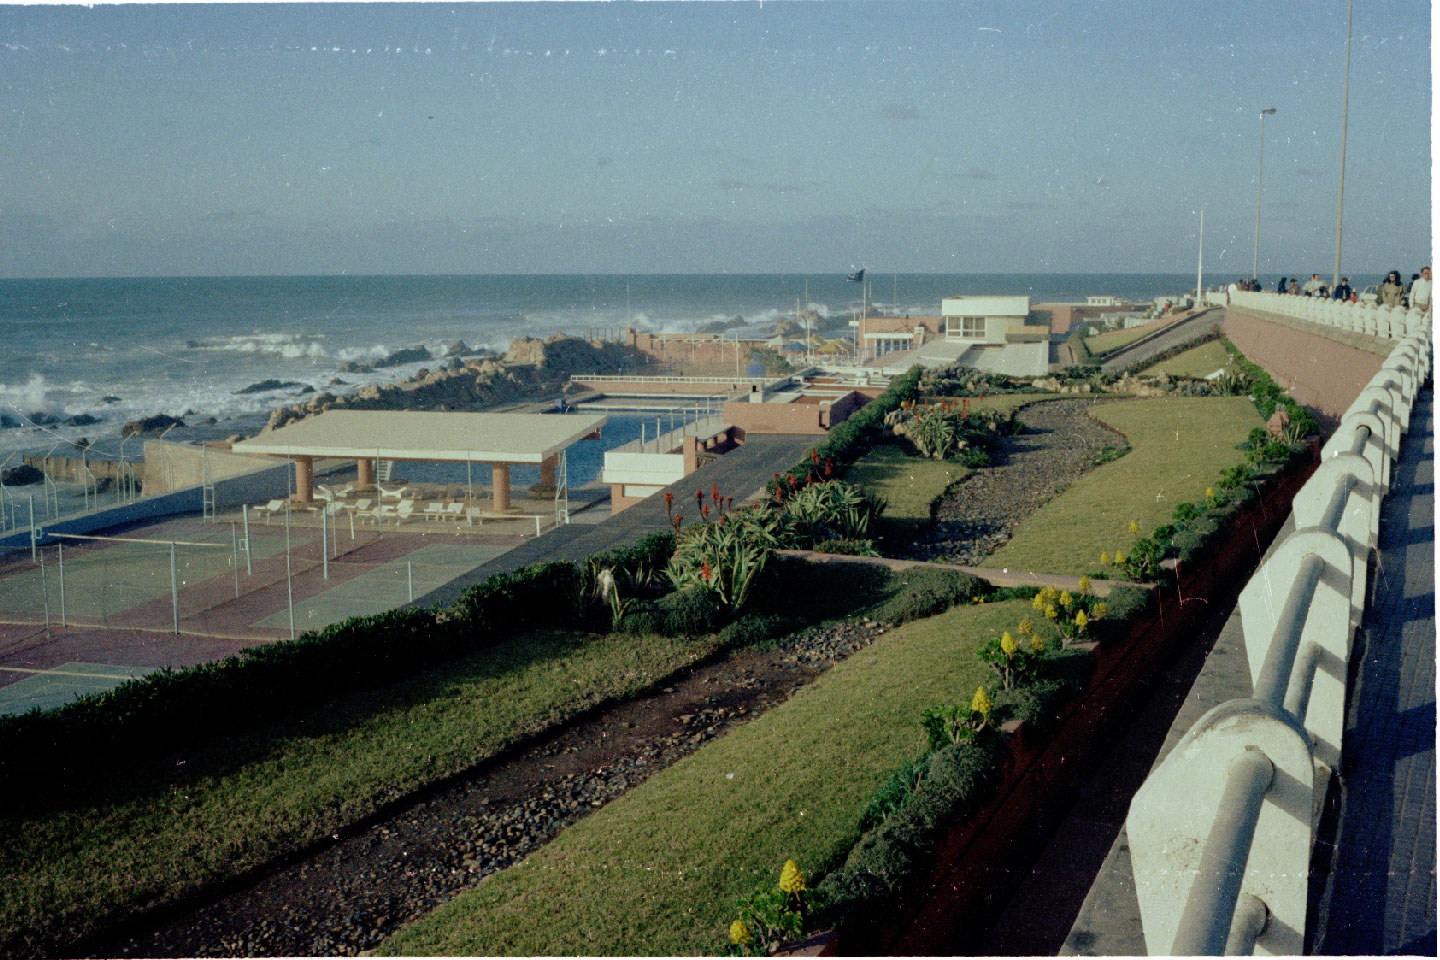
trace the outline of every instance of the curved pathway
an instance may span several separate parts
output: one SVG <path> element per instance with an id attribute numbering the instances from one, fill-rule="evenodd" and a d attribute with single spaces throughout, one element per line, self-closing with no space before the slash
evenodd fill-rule
<path id="1" fill-rule="evenodd" d="M 1211 308 L 1192 317 L 1176 322 L 1148 340 L 1134 344 L 1119 351 L 1101 364 L 1101 372 L 1106 375 L 1117 374 L 1150 360 L 1165 351 L 1201 337 L 1215 330 L 1220 330 L 1226 313 L 1222 308 Z"/>
<path id="2" fill-rule="evenodd" d="M 934 509 L 935 523 L 930 532 L 908 552 L 914 558 L 975 565 L 1012 537 L 1016 525 L 1096 465 L 1096 456 L 1106 447 L 1125 448 L 1125 436 L 1089 417 L 1088 408 L 1111 398 L 1045 400 L 1020 409 L 1015 416 L 1026 425 L 1026 432 L 1003 439 L 992 454 L 992 466 L 977 470 L 956 486 Z"/>

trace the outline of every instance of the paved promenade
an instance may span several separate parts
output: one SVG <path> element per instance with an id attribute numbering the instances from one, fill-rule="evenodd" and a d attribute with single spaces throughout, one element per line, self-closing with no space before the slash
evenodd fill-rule
<path id="1" fill-rule="evenodd" d="M 1418 399 L 1381 517 L 1379 556 L 1373 570 L 1369 604 L 1356 646 L 1357 663 L 1346 734 L 1344 783 L 1327 895 L 1313 919 L 1312 950 L 1322 954 L 1436 954 L 1434 508 L 1433 391 L 1426 389 Z M 1238 611 L 1231 611 L 1216 634 L 1207 632 L 1169 673 L 1116 745 L 1100 760 L 982 947 L 986 954 L 1142 955 L 1145 951 L 1124 820 L 1131 797 L 1143 778 L 1201 715 L 1220 702 L 1252 694 Z M 1192 686 L 1188 681 L 1201 657 L 1205 659 Z M 1292 520 L 1276 539 L 1277 544 L 1293 530 Z"/>
<path id="2" fill-rule="evenodd" d="M 416 605 L 424 606 L 453 600 L 469 587 L 496 573 L 514 570 L 538 562 L 559 560 L 580 561 L 592 555 L 632 544 L 646 534 L 665 528 L 667 522 L 662 492 L 673 492 L 677 508 L 685 511 L 687 520 L 695 519 L 694 492 L 699 488 L 708 497 L 713 485 L 718 485 L 722 494 L 739 502 L 760 490 L 774 473 L 783 472 L 801 460 L 812 447 L 824 442 L 825 437 L 805 435 L 751 435 L 744 443 L 657 494 L 619 514 L 592 525 L 570 524 L 523 544 L 415 600 Z"/>
<path id="3" fill-rule="evenodd" d="M 1175 323 L 1150 339 L 1123 349 L 1101 364 L 1101 372 L 1107 375 L 1116 374 L 1144 363 L 1168 349 L 1188 342 L 1220 328 L 1224 318 L 1224 309 L 1211 308 L 1193 316 Z"/>

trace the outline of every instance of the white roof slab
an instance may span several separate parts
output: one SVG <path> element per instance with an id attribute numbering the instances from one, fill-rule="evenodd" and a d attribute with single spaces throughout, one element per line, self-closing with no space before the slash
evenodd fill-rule
<path id="1" fill-rule="evenodd" d="M 1028 296 L 957 296 L 942 299 L 942 312 L 943 317 L 962 316 L 1026 316 L 1030 308 Z"/>
<path id="2" fill-rule="evenodd" d="M 297 456 L 366 459 L 540 463 L 601 428 L 609 419 L 604 415 L 331 410 L 234 444 L 234 453 L 293 457 Z"/>

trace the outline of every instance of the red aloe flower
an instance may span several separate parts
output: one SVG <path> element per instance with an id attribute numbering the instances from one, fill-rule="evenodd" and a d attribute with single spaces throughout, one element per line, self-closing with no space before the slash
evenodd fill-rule
<path id="1" fill-rule="evenodd" d="M 677 533 L 680 531 L 683 520 L 683 511 L 674 515 L 672 519 L 672 523 Z"/>
<path id="2" fill-rule="evenodd" d="M 710 508 L 707 504 L 701 507 L 701 511 L 702 519 L 708 520 L 708 517 L 710 512 Z"/>
<path id="3" fill-rule="evenodd" d="M 734 500 L 733 496 L 726 498 L 727 509 L 733 509 L 733 504 Z"/>
<path id="4" fill-rule="evenodd" d="M 703 491 L 698 489 L 695 493 L 695 498 L 697 502 L 697 509 L 703 502 Z"/>
<path id="5" fill-rule="evenodd" d="M 667 512 L 667 516 L 671 516 L 673 513 L 673 493 L 667 491 L 665 494 L 665 500 Z"/>
<path id="6" fill-rule="evenodd" d="M 712 482 L 712 486 L 711 499 L 718 502 L 720 499 L 720 495 L 718 489 L 718 481 L 716 482 Z"/>
<path id="7" fill-rule="evenodd" d="M 798 481 L 795 475 L 791 474 L 789 477 L 789 486 L 793 489 L 798 485 Z"/>
<path id="8" fill-rule="evenodd" d="M 703 581 L 707 582 L 711 579 L 712 571 L 708 559 L 702 561 L 701 576 Z"/>
<path id="9" fill-rule="evenodd" d="M 818 464 L 818 456 L 816 448 L 811 448 L 810 453 L 810 459 L 812 464 Z"/>
<path id="10" fill-rule="evenodd" d="M 833 466 L 833 460 L 827 457 L 825 462 L 824 471 L 824 475 L 827 477 L 831 477 L 834 471 Z"/>

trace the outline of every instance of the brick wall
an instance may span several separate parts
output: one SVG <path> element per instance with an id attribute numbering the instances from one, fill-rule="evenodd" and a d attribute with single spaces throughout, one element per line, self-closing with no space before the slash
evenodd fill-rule
<path id="1" fill-rule="evenodd" d="M 1223 323 L 1224 335 L 1248 358 L 1266 370 L 1298 402 L 1313 411 L 1325 429 L 1332 429 L 1350 404 L 1383 364 L 1385 357 L 1328 338 L 1265 320 L 1227 306 Z"/>

